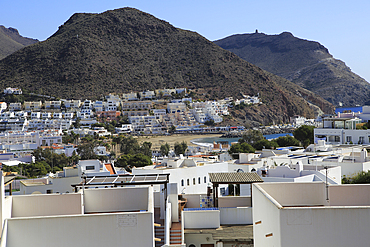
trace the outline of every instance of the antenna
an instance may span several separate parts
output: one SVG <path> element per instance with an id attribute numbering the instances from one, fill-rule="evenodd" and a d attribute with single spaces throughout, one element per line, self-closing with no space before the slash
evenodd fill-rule
<path id="1" fill-rule="evenodd" d="M 328 192 L 328 180 L 327 182 L 328 178 L 328 166 L 324 166 L 324 168 L 326 171 L 326 200 L 329 201 Z"/>

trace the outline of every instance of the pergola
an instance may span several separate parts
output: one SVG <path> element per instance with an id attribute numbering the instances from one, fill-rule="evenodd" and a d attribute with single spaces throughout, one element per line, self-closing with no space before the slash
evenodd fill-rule
<path id="1" fill-rule="evenodd" d="M 262 179 L 257 173 L 253 172 L 252 173 L 248 172 L 247 173 L 243 172 L 232 172 L 230 173 L 209 173 L 210 182 L 213 184 L 213 196 L 214 206 L 218 208 L 218 188 L 220 184 L 243 184 L 262 183 L 263 181 Z M 252 186 L 251 188 L 251 198 L 252 196 Z"/>
<path id="2" fill-rule="evenodd" d="M 4 186 L 10 185 L 9 186 L 9 195 L 12 195 L 12 182 L 15 180 L 16 176 L 5 176 L 4 179 Z"/>

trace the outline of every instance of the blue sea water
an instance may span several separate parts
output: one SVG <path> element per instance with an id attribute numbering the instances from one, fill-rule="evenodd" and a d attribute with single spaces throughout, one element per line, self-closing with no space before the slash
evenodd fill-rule
<path id="1" fill-rule="evenodd" d="M 206 138 L 193 139 L 191 142 L 195 144 L 198 143 L 211 143 L 221 141 L 228 141 L 231 146 L 232 141 L 233 142 L 239 142 L 237 141 L 241 138 L 229 138 L 211 137 L 204 137 Z M 271 139 L 275 139 L 281 136 L 285 136 L 288 135 L 293 136 L 293 134 L 291 133 L 279 133 L 281 134 L 264 135 L 265 138 L 269 140 Z"/>
<path id="2" fill-rule="evenodd" d="M 343 113 L 343 111 L 346 111 L 351 110 L 353 112 L 362 112 L 362 106 L 357 106 L 355 107 L 346 107 L 336 108 L 335 113 L 337 114 L 338 112 Z"/>

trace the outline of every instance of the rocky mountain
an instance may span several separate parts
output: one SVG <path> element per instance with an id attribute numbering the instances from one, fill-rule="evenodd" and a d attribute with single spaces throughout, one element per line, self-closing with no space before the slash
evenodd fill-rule
<path id="1" fill-rule="evenodd" d="M 39 41 L 38 40 L 24 37 L 19 34 L 18 30 L 10 27 L 8 28 L 3 27 L 5 26 L 0 25 L 0 60 L 11 54 L 16 51 L 24 47 L 35 43 Z"/>
<path id="2" fill-rule="evenodd" d="M 256 32 L 252 34 L 239 34 L 230 36 L 214 42 L 219 46 L 234 53 L 245 60 L 259 67 L 272 73 L 285 78 L 319 95 L 333 104 L 339 106 L 341 103 L 346 106 L 363 105 L 369 101 L 370 91 L 370 84 L 365 80 L 356 74 L 352 72 L 350 68 L 346 66 L 344 62 L 334 58 L 324 46 L 317 42 L 300 39 L 295 37 L 290 32 L 284 32 L 278 35 L 268 35 Z"/>
<path id="3" fill-rule="evenodd" d="M 276 121 L 287 121 L 289 117 L 296 114 L 313 117 L 318 106 L 326 112 L 333 112 L 333 106 L 318 96 L 280 77 L 271 74 L 241 59 L 233 53 L 223 49 L 194 32 L 179 29 L 151 15 L 132 8 L 124 8 L 97 14 L 75 14 L 59 28 L 57 32 L 46 40 L 20 50 L 0 61 L 0 86 L 4 87 L 8 86 L 19 87 L 25 91 L 42 93 L 64 98 L 95 99 L 110 93 L 123 93 L 161 88 L 186 87 L 194 92 L 195 98 L 216 99 L 232 96 L 241 99 L 240 93 L 255 95 L 259 93 L 264 104 L 259 106 L 247 107 L 242 114 L 244 118 L 265 123 Z"/>

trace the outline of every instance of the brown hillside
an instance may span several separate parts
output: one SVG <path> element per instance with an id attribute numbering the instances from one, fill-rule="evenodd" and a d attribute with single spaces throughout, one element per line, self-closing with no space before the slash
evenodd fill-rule
<path id="1" fill-rule="evenodd" d="M 25 48 L 0 61 L 0 86 L 16 86 L 28 91 L 39 92 L 65 98 L 97 98 L 108 93 L 121 93 L 148 89 L 163 88 L 186 87 L 191 89 L 202 88 L 211 98 L 222 98 L 228 96 L 240 97 L 240 92 L 251 95 L 260 94 L 265 104 L 248 113 L 248 117 L 264 122 L 274 119 L 287 121 L 288 117 L 297 114 L 314 117 L 314 111 L 300 93 L 303 89 L 289 82 L 279 77 L 274 76 L 243 60 L 234 54 L 223 49 L 196 33 L 179 29 L 146 13 L 130 8 L 124 8 L 97 14 L 75 14 L 53 35 L 47 40 Z M 316 99 L 315 103 L 329 113 L 333 110 L 333 105 L 307 91 Z"/>

